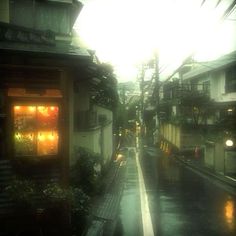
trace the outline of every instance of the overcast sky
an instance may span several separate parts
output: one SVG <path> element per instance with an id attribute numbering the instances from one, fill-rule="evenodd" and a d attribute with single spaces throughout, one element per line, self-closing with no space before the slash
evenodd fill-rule
<path id="1" fill-rule="evenodd" d="M 196 58 L 200 60 L 207 60 L 212 59 L 229 52 L 235 50 L 236 17 L 235 12 L 222 23 L 218 21 L 233 0 L 221 0 L 217 6 L 218 0 L 206 0 L 201 7 L 202 0 L 121 0 L 83 0 L 84 6 L 75 26 L 75 28 L 80 37 L 87 47 L 95 50 L 99 58 L 103 62 L 109 62 L 114 66 L 119 82 L 136 80 L 138 68 L 144 62 L 151 58 L 156 49 L 160 54 L 161 79 L 165 79 L 191 52 L 196 51 Z"/>

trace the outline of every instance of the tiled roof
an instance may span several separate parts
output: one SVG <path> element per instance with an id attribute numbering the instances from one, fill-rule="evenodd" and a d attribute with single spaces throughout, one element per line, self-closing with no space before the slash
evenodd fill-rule
<path id="1" fill-rule="evenodd" d="M 183 75 L 183 79 L 188 79 L 196 77 L 206 73 L 209 72 L 220 70 L 229 66 L 236 64 L 236 51 L 221 57 L 216 60 L 212 61 L 204 62 L 199 62 L 199 65 L 195 68 L 188 72 Z"/>
<path id="2" fill-rule="evenodd" d="M 0 51 L 6 51 L 31 53 L 43 54 L 58 55 L 74 57 L 91 57 L 87 49 L 80 48 L 69 45 L 52 46 L 46 45 L 28 44 L 24 43 L 12 42 L 1 42 L 0 40 Z"/>
<path id="3" fill-rule="evenodd" d="M 91 56 L 87 49 L 79 48 L 65 43 L 57 44 L 54 33 L 50 31 L 41 31 L 13 25 L 0 22 L 0 51 L 17 52 L 36 53 L 41 54 L 60 55 L 74 57 L 91 57 Z"/>

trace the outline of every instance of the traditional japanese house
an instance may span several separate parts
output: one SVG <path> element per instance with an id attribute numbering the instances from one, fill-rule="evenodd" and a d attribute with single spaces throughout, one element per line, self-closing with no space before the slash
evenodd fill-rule
<path id="1" fill-rule="evenodd" d="M 112 133 L 112 110 L 116 97 L 114 89 L 116 82 L 115 78 L 109 79 L 109 75 L 104 74 L 102 67 L 95 59 L 94 52 L 80 47 L 72 46 L 70 39 L 73 24 L 81 9 L 81 4 L 77 1 L 20 1 L 1 1 L 0 8 L 5 14 L 0 17 L 0 125 L 0 215 L 4 217 L 12 206 L 12 202 L 5 194 L 3 189 L 15 175 L 25 177 L 39 184 L 57 182 L 68 186 L 70 165 L 75 162 L 74 150 L 75 146 L 84 146 L 100 154 L 105 158 L 104 163 L 109 161 L 113 152 Z M 36 14 L 33 19 L 32 10 Z"/>

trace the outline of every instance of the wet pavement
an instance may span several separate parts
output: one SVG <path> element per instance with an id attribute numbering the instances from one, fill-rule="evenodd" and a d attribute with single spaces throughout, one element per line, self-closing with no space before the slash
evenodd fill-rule
<path id="1" fill-rule="evenodd" d="M 187 165 L 176 158 L 164 155 L 159 149 L 146 147 L 138 149 L 137 155 L 134 155 L 136 149 L 132 147 L 127 147 L 122 150 L 125 158 L 121 163 L 118 174 L 109 191 L 109 202 L 104 195 L 101 211 L 96 217 L 104 225 L 102 234 L 90 234 L 94 235 L 137 236 L 149 236 L 153 235 L 162 236 L 187 236 L 191 235 L 196 236 L 231 236 L 236 235 L 236 190 L 229 187 L 213 178 L 194 170 Z M 141 186 L 141 176 L 143 176 L 145 188 Z M 116 207 L 111 208 L 114 202 Z M 113 213 L 117 214 L 116 220 Z M 147 203 L 144 202 L 145 198 L 147 198 Z M 150 215 L 150 222 L 147 220 Z"/>
<path id="2" fill-rule="evenodd" d="M 160 151 L 147 150 L 142 157 L 143 168 L 147 189 L 153 224 L 155 235 L 170 236 L 168 235 L 183 236 L 188 235 L 205 236 L 203 235 L 212 236 L 218 236 L 236 235 L 236 197 L 232 194 L 224 189 L 222 185 L 205 176 L 197 174 L 173 157 L 164 156 Z"/>
<path id="3" fill-rule="evenodd" d="M 121 200 L 120 207 L 120 228 L 119 235 L 127 236 L 132 235 L 142 235 L 142 231 L 141 212 L 140 198 L 139 189 L 139 182 L 137 170 L 136 162 L 135 158 L 129 158 L 127 161 L 126 172 L 126 176 L 124 184 L 124 188 Z"/>

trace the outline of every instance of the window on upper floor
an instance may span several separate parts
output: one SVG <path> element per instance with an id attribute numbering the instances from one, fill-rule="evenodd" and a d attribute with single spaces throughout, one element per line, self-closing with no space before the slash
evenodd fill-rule
<path id="1" fill-rule="evenodd" d="M 227 70 L 226 69 L 225 80 L 225 92 L 228 93 L 236 92 L 236 66 L 235 66 L 233 67 L 232 67 Z"/>
<path id="2" fill-rule="evenodd" d="M 198 86 L 197 82 L 193 81 L 191 81 L 191 86 L 190 84 L 191 88 L 191 91 L 197 91 L 198 90 Z"/>
<path id="3" fill-rule="evenodd" d="M 207 94 L 211 93 L 210 92 L 210 81 L 204 81 L 202 85 L 203 92 Z"/>
<path id="4" fill-rule="evenodd" d="M 182 90 L 185 91 L 189 91 L 190 89 L 190 84 L 187 82 L 186 82 L 182 84 Z"/>

